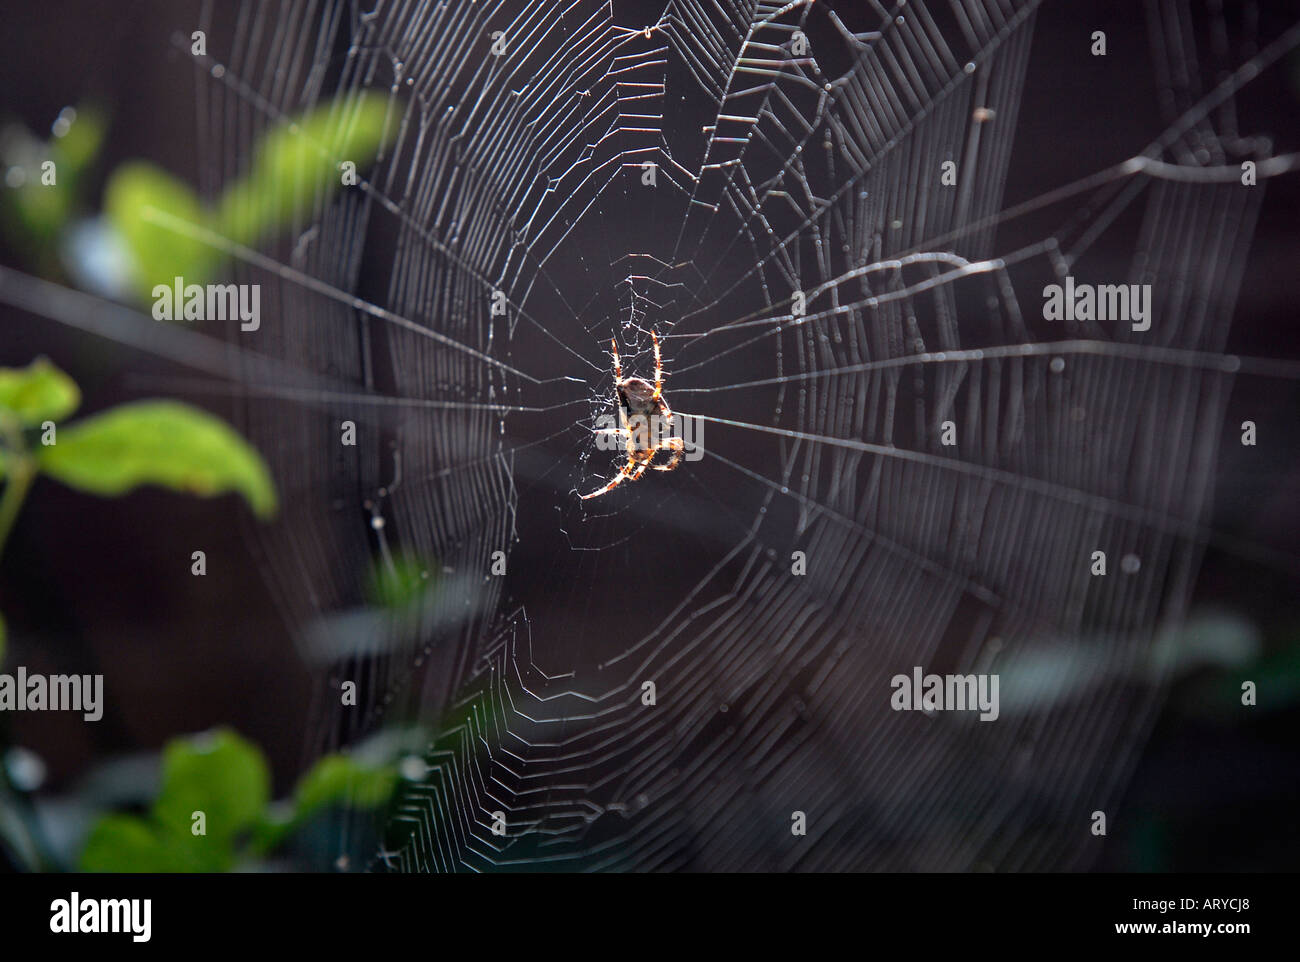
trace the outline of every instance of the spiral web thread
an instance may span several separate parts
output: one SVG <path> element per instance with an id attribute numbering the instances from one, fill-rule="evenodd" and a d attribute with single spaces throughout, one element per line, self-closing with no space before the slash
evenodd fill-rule
<path id="1" fill-rule="evenodd" d="M 239 384 L 244 425 L 270 460 L 286 501 L 284 523 L 252 534 L 258 557 L 307 651 L 360 605 L 369 570 L 405 555 L 428 563 L 434 595 L 418 626 L 330 662 L 308 733 L 316 750 L 346 745 L 389 724 L 422 724 L 424 774 L 405 784 L 371 869 L 1061 869 L 1090 863 L 1089 813 L 1114 806 L 1161 701 L 1163 677 L 1137 684 L 1158 632 L 1184 615 L 1204 546 L 1221 538 L 1208 523 L 1228 401 L 1238 378 L 1295 378 L 1295 365 L 1223 353 L 1266 180 L 1292 171 L 1295 158 L 1235 129 L 1234 97 L 1300 42 L 1296 27 L 1243 52 L 1226 39 L 1249 29 L 1212 5 L 1150 3 L 1143 22 L 1150 58 L 1122 66 L 1158 92 L 1161 115 L 1138 148 L 1028 194 L 1007 184 L 1022 123 L 1069 124 L 1070 115 L 1020 117 L 1041 4 L 1008 0 L 831 4 L 676 0 L 661 6 L 563 0 L 550 3 L 246 3 L 228 23 L 205 6 L 212 52 L 196 64 L 204 187 L 210 195 L 238 175 L 257 134 L 332 96 L 343 113 L 361 91 L 389 91 L 394 142 L 356 189 L 322 198 L 277 250 L 230 249 L 242 279 L 262 282 L 265 322 L 252 348 L 296 374 L 272 378 L 250 361 Z M 595 419 L 614 410 L 608 341 L 617 336 L 626 372 L 648 375 L 652 330 L 664 344 L 667 400 L 704 429 L 704 458 L 582 503 L 621 463 L 594 445 Z M 913 668 L 1000 673 L 1004 708 L 998 721 L 890 710 L 890 678 Z M 1119 321 L 1043 321 L 1042 289 L 1068 275 L 1093 283 L 1153 285 L 1150 331 Z M 1044 652 L 1061 652 L 1094 683 L 1033 673 Z M 338 706 L 342 679 L 359 681 L 359 708 Z M 342 419 L 359 425 L 359 447 L 339 446 Z M 1256 161 L 1260 186 L 1242 187 L 1241 161 Z M 1096 549 L 1110 558 L 1107 577 L 1089 574 Z M 791 812 L 807 813 L 808 835 L 791 835 Z M 490 574 L 498 550 L 509 573 Z"/>

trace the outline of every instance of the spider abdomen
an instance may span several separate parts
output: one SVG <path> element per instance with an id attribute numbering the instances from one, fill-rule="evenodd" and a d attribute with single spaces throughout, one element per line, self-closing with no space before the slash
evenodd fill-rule
<path id="1" fill-rule="evenodd" d="M 655 397 L 655 389 L 653 385 L 644 379 L 633 377 L 628 377 L 619 382 L 618 388 L 621 400 L 629 415 L 659 413 L 659 399 Z"/>

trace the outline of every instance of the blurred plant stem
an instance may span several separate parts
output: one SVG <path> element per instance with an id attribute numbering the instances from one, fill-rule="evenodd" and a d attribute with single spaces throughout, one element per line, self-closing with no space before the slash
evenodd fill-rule
<path id="1" fill-rule="evenodd" d="M 35 813 L 27 799 L 12 783 L 5 759 L 0 755 L 0 838 L 6 842 L 14 854 L 28 870 L 42 872 L 60 871 L 62 867 L 54 856 L 51 848 L 46 842 L 38 825 Z"/>
<path id="2" fill-rule="evenodd" d="M 22 457 L 10 471 L 9 478 L 5 485 L 3 496 L 0 496 L 0 555 L 2 555 L 8 537 L 23 503 L 37 472 L 33 461 L 27 457 Z"/>
<path id="3" fill-rule="evenodd" d="M 0 464 L 4 468 L 5 484 L 3 494 L 0 498 L 0 556 L 2 556 L 6 543 L 26 496 L 37 473 L 37 467 L 33 458 L 27 452 L 20 426 L 15 419 L 0 413 L 0 429 L 3 433 L 5 457 Z"/>
<path id="4" fill-rule="evenodd" d="M 51 871 L 56 866 L 34 823 L 34 816 L 29 806 L 11 783 L 4 759 L 0 756 L 0 833 L 14 851 L 15 856 L 25 862 L 27 867 L 36 871 Z M 37 471 L 35 463 L 26 450 L 20 425 L 11 417 L 0 415 L 0 432 L 3 436 L 5 457 L 2 463 L 5 477 L 3 493 L 0 497 L 0 557 Z"/>

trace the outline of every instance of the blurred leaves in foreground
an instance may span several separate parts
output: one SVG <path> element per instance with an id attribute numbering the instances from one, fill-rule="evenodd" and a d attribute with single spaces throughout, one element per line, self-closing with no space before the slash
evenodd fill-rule
<path id="1" fill-rule="evenodd" d="M 386 609 L 400 612 L 429 598 L 431 588 L 437 581 L 430 577 L 430 565 L 415 556 L 399 556 L 386 565 L 373 565 L 368 575 L 364 594 L 370 604 Z"/>
<path id="2" fill-rule="evenodd" d="M 77 384 L 45 358 L 39 358 L 23 369 L 0 368 L 0 479 L 6 483 L 0 503 L 0 548 L 32 479 L 43 473 L 81 491 L 107 497 L 119 496 L 147 483 L 208 497 L 231 491 L 241 494 L 259 518 L 271 518 L 277 506 L 275 487 L 263 458 L 228 424 L 205 411 L 179 402 L 161 400 L 126 403 L 61 429 L 55 426 L 81 403 Z M 27 436 L 32 431 L 40 431 L 39 445 Z"/>
<path id="3" fill-rule="evenodd" d="M 46 420 L 57 422 L 71 414 L 80 405 L 81 395 L 76 383 L 45 358 L 37 358 L 24 369 L 0 368 L 0 408 L 10 413 L 22 428 L 36 427 Z"/>
<path id="4" fill-rule="evenodd" d="M 78 108 L 64 107 L 51 126 L 51 139 L 40 141 L 20 124 L 9 122 L 0 129 L 0 165 L 4 170 L 6 202 L 0 208 L 0 221 L 16 249 L 27 252 L 39 273 L 48 275 L 56 269 L 59 239 L 78 208 L 87 175 L 102 146 L 107 128 L 104 112 L 92 105 Z"/>
<path id="5" fill-rule="evenodd" d="M 393 140 L 395 131 L 388 94 L 365 92 L 328 101 L 271 129 L 254 144 L 246 175 L 229 185 L 213 205 L 206 205 L 189 185 L 149 161 L 125 162 L 109 175 L 104 192 L 103 217 L 85 216 L 81 187 L 103 144 L 107 125 L 102 112 L 94 107 L 64 108 L 52 128 L 52 138 L 44 143 L 14 122 L 0 129 L 0 166 L 7 171 L 1 222 L 14 249 L 23 252 L 39 275 L 56 276 L 60 263 L 80 286 L 110 297 L 147 303 L 155 286 L 181 275 L 188 283 L 207 284 L 216 274 L 227 246 L 254 247 L 312 213 L 313 207 L 344 187 L 345 169 L 352 174 L 369 166 Z"/>
<path id="6" fill-rule="evenodd" d="M 143 401 L 125 404 L 59 429 L 58 424 L 78 408 L 82 393 L 72 379 L 45 358 L 37 358 L 25 368 L 0 368 L 0 545 L 1 554 L 33 482 L 42 474 L 83 492 L 106 497 L 119 496 L 148 483 L 195 495 L 211 496 L 227 492 L 241 493 L 259 519 L 270 519 L 278 509 L 276 489 L 264 460 L 233 428 L 220 419 L 200 409 L 175 401 Z M 4 660 L 5 629 L 0 619 L 0 665 Z"/>
<path id="7" fill-rule="evenodd" d="M 162 755 L 162 787 L 147 816 L 104 814 L 92 828 L 81 856 L 80 870 L 98 872 L 219 872 L 252 867 L 319 812 L 336 805 L 373 810 L 387 804 L 399 779 L 395 764 L 368 765 L 342 755 L 325 755 L 299 782 L 292 799 L 278 805 L 271 802 L 269 769 L 260 749 L 231 730 L 222 729 L 168 743 Z"/>
<path id="8" fill-rule="evenodd" d="M 153 484 L 204 497 L 233 491 L 242 495 L 257 516 L 264 520 L 273 516 L 277 506 L 275 489 L 263 459 L 226 422 L 180 402 L 162 400 L 127 403 L 73 425 L 60 434 L 58 443 L 45 448 L 37 458 L 41 471 L 77 490 L 106 497 L 121 495 L 143 484 Z"/>

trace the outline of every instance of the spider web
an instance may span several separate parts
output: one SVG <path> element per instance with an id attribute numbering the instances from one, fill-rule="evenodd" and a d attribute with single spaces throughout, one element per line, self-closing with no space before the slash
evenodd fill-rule
<path id="1" fill-rule="evenodd" d="M 1126 51 L 1092 59 L 1088 29 L 1065 40 L 1039 31 L 1055 5 L 1007 0 L 896 3 L 562 2 L 550 3 L 276 3 L 204 8 L 210 55 L 196 63 L 203 188 L 211 196 L 238 175 L 258 134 L 333 95 L 344 112 L 360 91 L 390 91 L 394 143 L 357 188 L 318 203 L 277 250 L 229 249 L 240 279 L 262 283 L 267 324 L 232 341 L 278 364 L 246 363 L 238 386 L 244 423 L 284 491 L 284 521 L 249 538 L 323 683 L 307 737 L 320 750 L 413 722 L 426 732 L 412 776 L 365 866 L 395 869 L 1062 869 L 1090 864 L 1092 811 L 1113 811 L 1167 687 L 1161 673 L 1135 684 L 1160 632 L 1184 617 L 1209 528 L 1220 446 L 1236 439 L 1226 408 L 1238 379 L 1295 378 L 1296 366 L 1223 353 L 1248 247 L 1269 177 L 1293 170 L 1295 159 L 1236 129 L 1235 96 L 1300 41 L 1297 28 L 1258 38 L 1253 15 L 1174 1 L 1098 27 Z M 651 377 L 650 332 L 662 339 L 668 403 L 701 430 L 704 457 L 584 502 L 622 463 L 594 443 L 596 419 L 614 412 L 609 338 L 618 338 L 625 373 Z M 1075 51 L 1069 71 L 1116 70 L 1148 99 L 1114 130 L 1076 131 L 1071 110 L 1025 81 L 1038 46 Z M 913 670 L 1000 673 L 1000 718 L 891 711 L 890 678 Z M 1068 275 L 1087 283 L 1153 285 L 1152 323 L 1042 320 L 1042 289 Z M 417 557 L 432 585 L 417 624 L 398 629 L 356 620 L 370 571 Z M 339 706 L 341 681 L 359 682 L 358 708 Z M 1024 131 L 1061 148 L 1026 157 Z M 1260 186 L 1242 188 L 1241 161 L 1257 162 Z M 1090 575 L 1092 551 L 1107 552 L 1110 574 Z M 339 444 L 341 421 L 357 424 L 358 446 Z M 791 835 L 793 811 L 807 814 L 807 836 Z M 341 828 L 336 853 L 358 844 Z"/>

